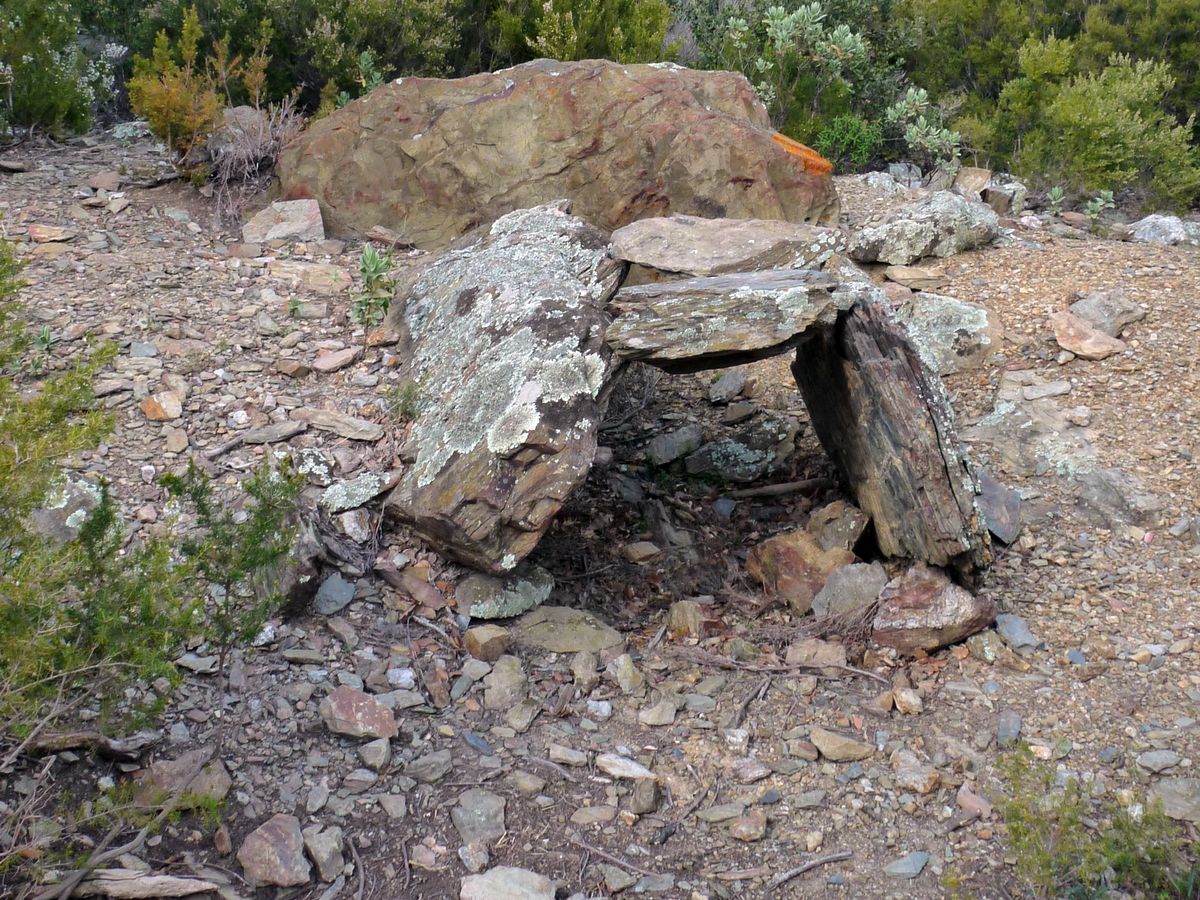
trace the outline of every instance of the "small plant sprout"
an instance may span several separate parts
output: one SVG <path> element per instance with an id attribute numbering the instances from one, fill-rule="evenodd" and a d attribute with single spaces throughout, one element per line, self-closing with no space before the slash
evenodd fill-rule
<path id="1" fill-rule="evenodd" d="M 1115 208 L 1113 192 L 1107 190 L 1099 193 L 1099 195 L 1089 201 L 1084 208 L 1084 212 L 1094 227 L 1098 222 L 1101 215 L 1107 210 Z"/>
<path id="2" fill-rule="evenodd" d="M 394 284 L 390 274 L 393 262 L 390 252 L 377 250 L 371 243 L 364 246 L 360 256 L 359 267 L 362 288 L 352 303 L 352 317 L 355 322 L 369 326 L 375 326 L 382 322 L 389 308 Z"/>
<path id="3" fill-rule="evenodd" d="M 417 381 L 407 380 L 402 384 L 389 388 L 385 394 L 385 398 L 390 416 L 400 421 L 413 421 L 418 417 L 420 410 L 420 400 L 421 386 Z"/>
<path id="4" fill-rule="evenodd" d="M 43 354 L 47 354 L 58 342 L 58 338 L 53 336 L 48 325 L 44 325 L 34 337 L 34 343 L 38 351 Z"/>
<path id="5" fill-rule="evenodd" d="M 1065 199 L 1065 191 L 1060 185 L 1056 185 L 1049 190 L 1046 198 L 1048 210 L 1055 216 L 1061 214 Z"/>

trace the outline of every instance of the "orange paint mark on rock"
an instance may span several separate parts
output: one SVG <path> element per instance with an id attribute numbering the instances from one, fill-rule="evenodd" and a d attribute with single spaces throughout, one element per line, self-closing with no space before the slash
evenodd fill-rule
<path id="1" fill-rule="evenodd" d="M 805 170 L 812 174 L 821 175 L 830 174 L 833 169 L 833 164 L 811 148 L 776 131 L 772 136 L 773 140 L 791 154 L 801 157 Z"/>

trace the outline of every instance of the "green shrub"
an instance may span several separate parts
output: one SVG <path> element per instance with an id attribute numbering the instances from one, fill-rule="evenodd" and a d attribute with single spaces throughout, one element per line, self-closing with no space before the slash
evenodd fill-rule
<path id="1" fill-rule="evenodd" d="M 68 0 L 7 0 L 0 10 L 0 135 L 4 124 L 46 128 L 56 135 L 64 131 L 85 131 L 90 125 L 95 104 L 105 101 L 113 86 L 114 66 L 124 53 L 124 47 L 112 45 L 106 47 L 91 61 L 77 43 L 78 20 Z"/>
<path id="2" fill-rule="evenodd" d="M 1042 121 L 1028 133 L 1023 148 L 1013 157 L 1017 172 L 1033 177 L 1057 174 L 1077 190 L 1091 192 L 1132 188 L 1148 192 L 1157 204 L 1183 208 L 1200 196 L 1200 156 L 1189 142 L 1195 118 L 1181 123 L 1161 105 L 1175 80 L 1165 63 L 1132 60 L 1125 56 L 1115 56 L 1100 74 L 1077 76 L 1060 88 L 1044 108 Z"/>
<path id="3" fill-rule="evenodd" d="M 534 55 L 563 60 L 576 60 L 592 58 L 607 58 L 626 63 L 642 63 L 660 60 L 664 55 L 664 42 L 671 11 L 665 0 L 545 0 L 534 26 L 534 33 L 525 39 Z"/>
<path id="4" fill-rule="evenodd" d="M 134 73 L 128 84 L 131 107 L 136 114 L 146 118 L 152 131 L 186 162 L 195 158 L 216 125 L 222 106 L 218 80 L 199 54 L 203 33 L 195 6 L 184 9 L 179 40 L 173 44 L 166 30 L 158 32 L 151 57 L 134 57 Z"/>
<path id="5" fill-rule="evenodd" d="M 52 503 L 62 484 L 61 467 L 71 456 L 98 443 L 112 426 L 111 417 L 95 409 L 91 388 L 93 373 L 113 356 L 110 348 L 38 383 L 20 374 L 33 347 L 22 324 L 17 263 L 9 246 L 0 242 L 0 432 L 7 437 L 0 445 L 0 721 L 6 722 L 0 736 L 11 736 L 11 729 L 30 726 L 44 716 L 52 717 L 80 693 L 107 694 L 128 681 L 170 673 L 170 653 L 182 638 L 188 610 L 179 578 L 172 572 L 167 545 L 151 541 L 126 549 L 114 502 L 101 486 L 98 505 L 81 525 L 77 538 L 58 545 L 29 529 L 31 512 Z"/>
<path id="6" fill-rule="evenodd" d="M 230 650 L 239 642 L 249 641 L 260 631 L 269 615 L 278 609 L 284 599 L 256 588 L 255 579 L 277 567 L 294 546 L 295 531 L 291 524 L 303 478 L 292 473 L 286 464 L 274 466 L 268 461 L 242 486 L 247 500 L 242 510 L 219 500 L 208 477 L 192 463 L 183 475 L 168 475 L 160 479 L 172 496 L 186 502 L 196 515 L 196 527 L 181 542 L 180 551 L 192 565 L 211 601 L 206 606 L 202 635 L 218 652 L 218 669 L 223 672 Z"/>
<path id="7" fill-rule="evenodd" d="M 871 123 L 851 114 L 845 114 L 834 118 L 818 135 L 814 143 L 814 148 L 833 163 L 837 169 L 847 171 L 863 171 L 879 156 L 883 142 L 883 128 L 876 123 Z"/>
<path id="8" fill-rule="evenodd" d="M 1157 898 L 1195 898 L 1200 896 L 1200 871 L 1178 826 L 1170 821 L 1156 802 L 1138 815 L 1112 802 L 1095 803 L 1073 778 L 1062 788 L 1057 786 L 1054 766 L 1034 761 L 1027 748 L 1003 756 L 998 767 L 1007 794 L 998 806 L 1006 828 L 1008 848 L 1016 860 L 1016 874 L 1031 895 L 1040 898 L 1079 897 L 1105 897 L 1116 891 Z"/>

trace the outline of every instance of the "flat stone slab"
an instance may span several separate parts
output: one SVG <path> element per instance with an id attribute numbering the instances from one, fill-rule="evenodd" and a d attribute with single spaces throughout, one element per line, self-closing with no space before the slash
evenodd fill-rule
<path id="1" fill-rule="evenodd" d="M 514 625 L 514 635 L 517 643 L 529 647 L 535 647 L 556 653 L 599 652 L 624 643 L 621 634 L 589 612 L 565 607 L 541 607 L 524 615 Z"/>
<path id="2" fill-rule="evenodd" d="M 302 199 L 289 201 L 277 201 L 259 212 L 242 227 L 243 241 L 253 243 L 263 243 L 274 240 L 320 241 L 326 239 L 319 205 L 316 200 Z"/>
<path id="3" fill-rule="evenodd" d="M 838 281 L 832 275 L 808 270 L 778 269 L 759 272 L 746 272 L 622 288 L 608 307 L 616 318 L 604 338 L 610 348 L 621 359 L 642 361 L 676 373 L 732 366 L 777 355 L 795 346 L 800 335 L 815 325 L 832 325 L 839 310 L 849 308 L 850 296 L 833 293 Z"/>
<path id="4" fill-rule="evenodd" d="M 641 219 L 613 232 L 610 253 L 613 257 L 660 273 L 659 277 L 644 277 L 642 281 L 661 280 L 662 274 L 679 273 L 691 276 L 710 276 L 728 273 L 780 268 L 816 268 L 844 247 L 845 238 L 835 229 L 776 220 L 709 218 L 685 215 Z"/>

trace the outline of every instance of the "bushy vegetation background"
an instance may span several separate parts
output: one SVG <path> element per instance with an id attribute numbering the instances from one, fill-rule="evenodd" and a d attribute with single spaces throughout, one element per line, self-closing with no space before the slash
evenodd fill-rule
<path id="1" fill-rule="evenodd" d="M 754 83 L 780 131 L 818 147 L 844 170 L 858 170 L 901 158 L 927 166 L 962 160 L 1016 172 L 1039 188 L 1059 183 L 1072 192 L 1125 191 L 1125 198 L 1173 208 L 1190 205 L 1200 197 L 1199 135 L 1193 113 L 1200 101 L 1200 5 L 1193 0 L 812 0 L 446 0 L 194 0 L 8 0 L 0 14 L 0 114 L 13 126 L 37 125 L 56 132 L 86 128 L 92 117 L 122 99 L 125 79 L 142 73 L 129 87 L 136 112 L 161 118 L 181 80 L 197 92 L 168 113 L 177 116 L 169 137 L 181 152 L 191 149 L 224 103 L 292 101 L 306 113 L 326 113 L 392 76 L 464 75 L 546 56 L 564 59 L 609 58 L 628 63 L 675 59 L 691 66 L 740 70 Z M 237 76 L 257 64 L 261 79 L 254 85 Z M 179 117 L 201 127 L 180 137 Z M 166 88 L 147 83 L 147 73 L 168 81 Z"/>

